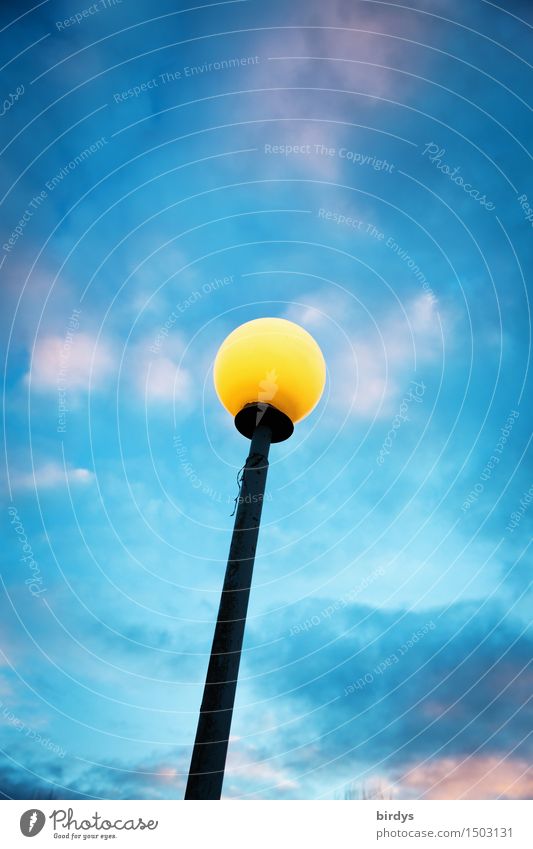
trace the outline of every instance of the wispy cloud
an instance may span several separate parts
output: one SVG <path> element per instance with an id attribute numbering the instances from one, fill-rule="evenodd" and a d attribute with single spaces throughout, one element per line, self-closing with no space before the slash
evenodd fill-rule
<path id="1" fill-rule="evenodd" d="M 307 745 L 327 737 L 331 788 L 339 787 L 339 776 L 358 776 L 361 782 L 378 773 L 396 786 L 396 796 L 438 798 L 465 798 L 526 797 L 533 789 L 531 774 L 523 774 L 531 753 L 527 715 L 527 704 L 531 688 L 528 666 L 532 646 L 519 621 L 506 617 L 504 609 L 464 603 L 422 614 L 377 610 L 355 604 L 338 611 L 317 626 L 288 637 L 291 622 L 312 622 L 312 615 L 325 606 L 324 598 L 316 605 L 309 601 L 268 619 L 268 633 L 275 650 L 254 651 L 254 669 L 262 670 L 255 683 L 255 697 L 275 697 L 278 714 L 287 706 L 299 721 L 278 729 L 279 737 L 270 739 L 270 757 L 279 749 L 279 768 L 288 767 L 281 753 L 292 751 L 289 777 L 296 779 L 307 768 L 301 728 L 308 736 Z M 506 647 L 513 644 L 513 658 L 506 657 Z M 315 763 L 320 766 L 320 754 L 314 754 Z M 514 746 L 514 755 L 506 758 Z"/>
<path id="2" fill-rule="evenodd" d="M 88 485 L 94 480 L 94 473 L 85 468 L 78 468 L 69 466 L 65 468 L 61 464 L 51 461 L 35 467 L 31 472 L 15 472 L 10 480 L 13 488 L 17 490 L 34 489 L 46 489 L 58 487 L 67 484 Z"/>
<path id="3" fill-rule="evenodd" d="M 260 51 L 266 58 L 254 74 L 254 84 L 269 91 L 263 95 L 271 116 L 281 119 L 279 123 L 267 123 L 260 129 L 262 140 L 292 145 L 321 144 L 338 148 L 349 129 L 354 144 L 354 128 L 349 125 L 366 124 L 369 119 L 367 110 L 378 107 L 382 98 L 397 99 L 402 103 L 417 83 L 413 68 L 413 56 L 426 24 L 423 16 L 371 5 L 334 0 L 331 4 L 308 4 L 304 21 L 300 14 L 298 20 L 301 27 L 286 28 L 281 39 L 278 33 L 266 35 L 260 43 Z M 311 155 L 290 157 L 290 167 L 297 172 L 302 171 L 316 179 L 334 181 L 341 177 L 344 169 L 343 160 L 339 157 L 316 154 L 313 147 Z M 287 159 L 266 156 L 264 165 L 269 175 L 287 167 Z M 335 104 L 341 105 L 341 97 L 350 98 L 351 110 L 336 109 Z M 372 153 L 373 138 L 366 136 L 365 147 L 367 153 Z M 406 63 L 409 54 L 409 75 L 401 73 Z"/>
<path id="4" fill-rule="evenodd" d="M 283 766 L 267 759 L 266 753 L 251 745 L 246 745 L 241 741 L 234 738 L 228 754 L 226 770 L 226 780 L 228 788 L 228 796 L 237 798 L 243 795 L 251 795 L 267 787 L 272 791 L 275 787 L 276 795 L 282 796 L 287 793 L 293 793 L 299 789 L 298 782 L 291 777 Z"/>
<path id="5" fill-rule="evenodd" d="M 147 402 L 151 401 L 164 403 L 177 402 L 183 403 L 190 401 L 194 383 L 190 370 L 181 362 L 185 346 L 180 336 L 174 332 L 164 339 L 164 345 L 154 353 L 153 348 L 154 338 L 147 337 L 127 350 L 123 372 L 126 383 L 130 384 L 138 396 Z"/>
<path id="6" fill-rule="evenodd" d="M 371 419 L 390 415 L 414 372 L 437 362 L 442 345 L 440 317 L 436 303 L 430 296 L 423 294 L 410 300 L 403 305 L 381 310 L 371 317 L 356 314 L 354 302 L 340 296 L 333 299 L 323 292 L 301 299 L 306 302 L 306 307 L 296 306 L 289 309 L 287 315 L 316 334 L 327 353 L 326 358 L 331 376 L 331 403 L 336 408 L 360 418 Z"/>
<path id="7" fill-rule="evenodd" d="M 85 333 L 74 333 L 69 336 L 60 337 L 56 335 L 46 336 L 38 340 L 33 351 L 30 370 L 26 376 L 26 381 L 37 390 L 57 389 L 62 380 L 70 390 L 82 390 L 97 389 L 105 385 L 115 365 L 115 358 L 110 345 L 104 341 L 97 342 L 95 337 Z"/>
<path id="8" fill-rule="evenodd" d="M 533 799 L 533 770 L 529 761 L 522 758 L 479 755 L 473 756 L 437 759 L 414 767 L 399 777 L 397 784 L 398 795 L 405 795 L 405 791 L 429 799 L 496 799 L 500 798 L 519 799 Z"/>

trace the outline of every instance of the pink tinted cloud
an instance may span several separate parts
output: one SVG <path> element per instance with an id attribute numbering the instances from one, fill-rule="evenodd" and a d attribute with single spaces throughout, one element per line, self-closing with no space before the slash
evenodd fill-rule
<path id="1" fill-rule="evenodd" d="M 266 123 L 260 128 L 261 142 L 296 145 L 322 143 L 331 147 L 339 147 L 347 130 L 351 135 L 351 144 L 358 147 L 357 130 L 347 124 L 367 124 L 367 109 L 379 109 L 382 98 L 404 103 L 417 81 L 413 73 L 421 50 L 415 42 L 424 40 L 424 16 L 342 0 L 332 2 L 311 4 L 303 17 L 299 15 L 298 26 L 264 34 L 259 51 L 265 58 L 254 72 L 251 87 L 268 90 L 261 97 L 261 115 L 279 119 L 279 123 Z M 293 156 L 288 160 L 265 156 L 265 167 L 270 177 L 277 170 L 289 167 L 307 171 L 314 179 L 335 180 L 343 173 L 343 161 L 336 156 L 313 155 Z M 337 102 L 349 103 L 353 116 L 345 126 L 334 107 Z M 372 134 L 361 130 L 361 143 L 366 153 L 372 154 Z M 404 65 L 410 74 L 401 73 Z"/>
<path id="2" fill-rule="evenodd" d="M 70 390 L 87 390 L 102 387 L 113 370 L 115 358 L 108 343 L 100 340 L 97 344 L 95 337 L 85 333 L 74 333 L 70 336 L 61 337 L 56 335 L 45 336 L 37 340 L 33 352 L 30 371 L 26 374 L 26 381 L 37 390 L 57 389 L 63 382 Z"/>
<path id="3" fill-rule="evenodd" d="M 229 795 L 235 797 L 260 791 L 269 788 L 275 788 L 280 791 L 292 791 L 298 788 L 298 783 L 289 777 L 286 772 L 271 761 L 264 760 L 262 755 L 252 747 L 240 744 L 237 738 L 233 738 L 234 742 L 228 753 L 226 772 Z"/>
<path id="4" fill-rule="evenodd" d="M 421 798 L 434 799 L 464 799 L 477 800 L 502 798 L 515 799 L 533 799 L 533 771 L 530 764 L 523 758 L 488 756 L 481 756 L 461 758 L 443 758 L 416 766 L 398 778 L 399 795 L 406 789 L 410 797 L 414 793 Z"/>
<path id="5" fill-rule="evenodd" d="M 313 2 L 293 16 L 289 12 L 281 27 L 260 34 L 257 51 L 262 60 L 250 69 L 246 90 L 260 94 L 242 95 L 241 118 L 247 125 L 242 129 L 251 144 L 255 145 L 264 183 L 263 192 L 274 195 L 279 189 L 278 180 L 318 181 L 302 189 L 305 199 L 325 194 L 320 182 L 352 186 L 357 171 L 339 152 L 342 147 L 365 157 L 381 159 L 383 132 L 396 132 L 390 121 L 384 123 L 385 110 L 401 115 L 402 104 L 410 102 L 413 89 L 423 84 L 416 79 L 416 67 L 422 68 L 429 52 L 415 43 L 424 42 L 429 19 L 423 15 L 387 6 L 350 0 L 335 0 L 327 3 Z M 326 153 L 316 145 L 332 149 L 332 156 Z"/>
<path id="6" fill-rule="evenodd" d="M 401 68 L 407 54 L 417 49 L 405 40 L 417 41 L 423 33 L 423 17 L 411 15 L 408 25 L 398 26 L 407 16 L 393 11 L 337 0 L 326 4 L 318 3 L 310 6 L 309 14 L 298 21 L 302 26 L 294 29 L 287 28 L 265 35 L 261 49 L 268 62 L 258 68 L 267 85 L 286 88 L 278 96 L 278 104 L 285 114 L 299 104 L 316 101 L 316 94 L 289 90 L 293 88 L 312 86 L 362 92 L 376 98 L 390 96 L 395 92 L 402 95 L 411 84 L 409 78 L 396 72 L 394 68 Z"/>

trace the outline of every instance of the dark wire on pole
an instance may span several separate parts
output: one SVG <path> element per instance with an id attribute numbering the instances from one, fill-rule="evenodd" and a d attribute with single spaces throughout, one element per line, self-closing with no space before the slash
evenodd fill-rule
<path id="1" fill-rule="evenodd" d="M 242 493 L 242 484 L 243 480 L 244 466 L 239 469 L 237 476 L 237 483 L 238 491 L 237 495 L 234 500 L 234 508 L 230 516 L 230 518 L 234 516 L 237 509 L 238 503 Z"/>

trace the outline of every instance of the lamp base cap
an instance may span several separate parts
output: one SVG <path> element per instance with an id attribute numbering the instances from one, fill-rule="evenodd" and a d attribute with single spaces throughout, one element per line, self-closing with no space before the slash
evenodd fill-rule
<path id="1" fill-rule="evenodd" d="M 245 405 L 235 417 L 234 422 L 237 429 L 240 433 L 249 439 L 251 439 L 256 428 L 261 424 L 269 427 L 272 433 L 272 443 L 284 441 L 292 435 L 294 426 L 290 418 L 271 404 L 257 402 L 253 402 Z"/>

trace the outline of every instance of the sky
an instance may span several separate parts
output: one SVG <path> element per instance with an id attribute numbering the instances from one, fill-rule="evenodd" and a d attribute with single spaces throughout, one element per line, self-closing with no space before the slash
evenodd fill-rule
<path id="1" fill-rule="evenodd" d="M 533 186 L 531 163 L 531 6 L 528 2 L 332 0 L 202 3 L 46 0 L 5 4 L 0 11 L 0 37 L 3 48 L 0 273 L 2 279 L 3 465 L 0 645 L 0 795 L 4 798 L 181 799 L 184 791 L 232 527 L 237 478 L 249 448 L 213 390 L 212 363 L 223 338 L 240 323 L 264 316 L 288 318 L 304 326 L 320 344 L 328 368 L 324 396 L 287 442 L 273 445 L 223 793 L 233 799 L 342 799 L 371 795 L 402 799 L 531 799 L 531 533 L 533 514 L 530 347 Z"/>

